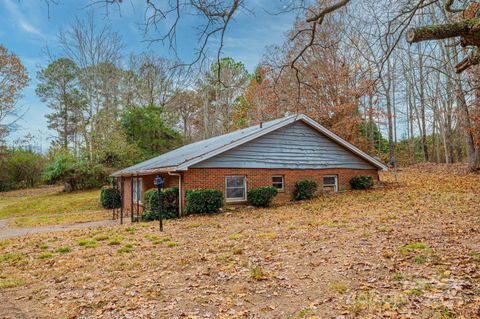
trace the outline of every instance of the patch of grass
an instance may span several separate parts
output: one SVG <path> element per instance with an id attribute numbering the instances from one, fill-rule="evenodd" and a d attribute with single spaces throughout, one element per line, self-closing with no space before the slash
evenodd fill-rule
<path id="1" fill-rule="evenodd" d="M 334 293 L 338 293 L 341 294 L 345 293 L 348 289 L 349 288 L 347 284 L 343 282 L 331 282 L 329 285 L 330 290 L 334 292 Z"/>
<path id="2" fill-rule="evenodd" d="M 356 294 L 351 298 L 351 301 L 347 308 L 352 313 L 357 315 L 372 305 L 374 302 L 375 297 L 373 293 L 369 292 L 360 292 Z"/>
<path id="3" fill-rule="evenodd" d="M 229 240 L 235 240 L 239 239 L 243 237 L 243 235 L 238 233 L 233 233 L 235 234 L 230 234 L 228 237 Z"/>
<path id="4" fill-rule="evenodd" d="M 66 253 L 71 252 L 72 249 L 68 246 L 63 246 L 65 247 L 61 247 L 56 250 L 57 253 Z"/>
<path id="5" fill-rule="evenodd" d="M 393 229 L 387 226 L 383 225 L 378 225 L 376 228 L 377 231 L 381 233 L 385 233 L 389 234 L 393 232 Z"/>
<path id="6" fill-rule="evenodd" d="M 171 241 L 167 243 L 167 246 L 170 247 L 174 247 L 178 246 L 178 243 L 173 241 Z"/>
<path id="7" fill-rule="evenodd" d="M 10 262 L 14 262 L 19 261 L 24 258 L 22 253 L 14 252 L 9 252 L 11 253 L 6 253 L 0 256 L 0 261 Z"/>
<path id="8" fill-rule="evenodd" d="M 299 229 L 309 229 L 309 226 L 303 225 L 295 226 L 297 225 L 292 225 L 288 226 L 288 229 L 292 230 Z"/>
<path id="9" fill-rule="evenodd" d="M 48 244 L 44 243 L 41 243 L 37 245 L 38 248 L 44 250 L 49 248 Z"/>
<path id="10" fill-rule="evenodd" d="M 411 252 L 413 251 L 424 250 L 429 250 L 429 246 L 424 243 L 418 242 L 414 242 L 416 243 L 412 243 L 401 246 L 398 249 L 402 255 L 406 255 Z"/>
<path id="11" fill-rule="evenodd" d="M 394 281 L 400 282 L 404 280 L 405 278 L 405 276 L 400 272 L 395 272 L 392 277 Z"/>
<path id="12" fill-rule="evenodd" d="M 125 231 L 131 234 L 134 234 L 136 232 L 136 228 L 134 227 L 128 227 L 124 229 L 126 230 Z"/>
<path id="13" fill-rule="evenodd" d="M 218 222 L 210 222 L 210 225 L 215 228 L 222 228 L 221 224 Z"/>
<path id="14" fill-rule="evenodd" d="M 424 264 L 428 258 L 424 255 L 416 254 L 418 255 L 415 255 L 413 259 L 416 264 Z"/>
<path id="15" fill-rule="evenodd" d="M 40 253 L 37 257 L 39 259 L 48 259 L 53 257 L 54 256 L 52 252 L 44 252 Z"/>
<path id="16" fill-rule="evenodd" d="M 303 318 L 310 314 L 313 311 L 309 308 L 305 308 L 301 310 L 298 313 L 298 317 Z"/>
<path id="17" fill-rule="evenodd" d="M 105 234 L 100 234 L 102 235 L 98 235 L 94 237 L 94 240 L 99 241 L 104 241 L 109 239 L 110 238 L 109 236 Z"/>
<path id="18" fill-rule="evenodd" d="M 414 288 L 407 290 L 404 291 L 405 294 L 411 296 L 419 296 L 423 295 L 424 292 L 423 289 L 417 287 L 415 288 Z"/>
<path id="19" fill-rule="evenodd" d="M 120 245 L 121 243 L 121 239 L 117 238 L 113 238 L 115 239 L 111 239 L 108 243 L 108 245 L 112 246 L 116 245 Z"/>
<path id="20" fill-rule="evenodd" d="M 121 248 L 116 251 L 119 253 L 129 253 L 133 251 L 133 245 L 129 244 L 124 245 L 122 248 Z"/>
<path id="21" fill-rule="evenodd" d="M 473 252 L 469 252 L 468 255 L 473 261 L 478 262 L 480 263 L 480 253 L 475 251 L 471 251 Z"/>
<path id="22" fill-rule="evenodd" d="M 0 248 L 3 248 L 9 246 L 11 244 L 11 240 L 10 239 L 6 239 L 4 240 L 0 240 Z"/>
<path id="23" fill-rule="evenodd" d="M 217 261 L 218 259 L 219 261 L 227 263 L 228 262 L 232 259 L 231 258 L 229 255 L 220 255 L 217 257 Z"/>
<path id="24" fill-rule="evenodd" d="M 31 217 L 22 217 L 14 218 L 9 222 L 12 227 L 22 228 L 31 227 L 35 227 L 51 225 L 59 225 L 79 223 L 98 221 L 107 219 L 111 217 L 111 212 L 104 210 L 96 210 L 94 211 L 86 211 L 79 213 L 67 213 L 56 215 L 35 216 Z"/>
<path id="25" fill-rule="evenodd" d="M 100 191 L 96 190 L 68 193 L 62 192 L 62 187 L 46 189 L 34 189 L 26 190 L 30 193 L 13 192 L 5 193 L 0 199 L 0 219 L 14 217 L 51 215 L 58 214 L 68 214 L 100 209 L 99 202 Z"/>
<path id="26" fill-rule="evenodd" d="M 77 243 L 78 245 L 83 247 L 86 248 L 96 248 L 98 246 L 98 242 L 94 239 L 81 239 L 77 241 Z"/>
<path id="27" fill-rule="evenodd" d="M 201 226 L 201 224 L 199 223 L 191 223 L 193 224 L 189 224 L 185 227 L 188 228 L 197 228 Z"/>
<path id="28" fill-rule="evenodd" d="M 371 235 L 368 231 L 364 231 L 361 236 L 363 239 L 368 239 Z"/>
<path id="29" fill-rule="evenodd" d="M 26 284 L 26 281 L 22 279 L 16 279 L 12 278 L 10 279 L 0 279 L 0 289 L 4 289 L 24 285 Z"/>
<path id="30" fill-rule="evenodd" d="M 276 233 L 274 232 L 266 232 L 264 233 L 260 233 L 256 235 L 257 238 L 261 238 L 274 239 L 276 238 Z"/>
<path id="31" fill-rule="evenodd" d="M 232 253 L 235 255 L 239 255 L 243 254 L 243 248 L 239 247 L 235 247 L 232 249 Z"/>
<path id="32" fill-rule="evenodd" d="M 250 274 L 252 278 L 258 281 L 262 280 L 266 280 L 268 277 L 267 273 L 266 273 L 262 270 L 261 266 L 257 265 L 258 266 L 251 267 L 250 270 Z"/>

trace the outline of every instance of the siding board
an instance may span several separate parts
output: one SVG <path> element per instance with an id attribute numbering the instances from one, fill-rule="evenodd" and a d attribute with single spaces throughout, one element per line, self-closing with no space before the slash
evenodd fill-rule
<path id="1" fill-rule="evenodd" d="M 276 168 L 317 169 L 336 168 L 369 169 L 376 169 L 371 164 L 339 145 L 302 122 L 296 122 L 235 148 L 192 166 L 196 168 Z"/>

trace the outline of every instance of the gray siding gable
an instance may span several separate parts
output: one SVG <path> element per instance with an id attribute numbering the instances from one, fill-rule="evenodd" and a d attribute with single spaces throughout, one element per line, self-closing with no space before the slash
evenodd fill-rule
<path id="1" fill-rule="evenodd" d="M 289 169 L 316 169 L 339 168 L 366 169 L 378 169 L 368 162 L 301 121 L 297 121 L 293 123 L 220 154 L 201 162 L 190 167 L 195 168 L 266 168 Z"/>

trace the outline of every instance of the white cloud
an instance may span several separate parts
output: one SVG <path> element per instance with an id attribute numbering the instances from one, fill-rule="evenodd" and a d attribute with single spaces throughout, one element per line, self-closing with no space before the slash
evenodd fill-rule
<path id="1" fill-rule="evenodd" d="M 26 32 L 32 35 L 45 39 L 45 37 L 41 31 L 30 23 L 23 13 L 18 9 L 19 3 L 15 3 L 11 0 L 3 0 L 4 7 L 6 8 L 10 15 L 12 20 L 17 22 L 21 29 Z"/>

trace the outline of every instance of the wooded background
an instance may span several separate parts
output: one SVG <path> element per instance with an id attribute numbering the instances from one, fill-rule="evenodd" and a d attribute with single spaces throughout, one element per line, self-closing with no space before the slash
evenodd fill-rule
<path id="1" fill-rule="evenodd" d="M 38 73 L 37 96 L 52 109 L 47 116 L 50 129 L 56 132 L 55 139 L 43 160 L 50 168 L 78 162 L 101 166 L 107 171 L 139 162 L 185 144 L 295 113 L 304 113 L 362 149 L 390 164 L 407 165 L 428 161 L 440 163 L 468 162 L 472 171 L 480 168 L 480 107 L 478 82 L 480 78 L 477 55 L 478 3 L 470 1 L 343 1 L 285 1 L 281 11 L 272 14 L 295 12 L 299 18 L 284 37 L 284 43 L 269 46 L 254 73 L 249 73 L 241 62 L 222 55 L 223 39 L 231 21 L 238 12 L 255 9 L 248 1 L 187 1 L 164 4 L 148 1 L 145 24 L 152 45 L 168 45 L 176 49 L 176 29 L 184 15 L 196 13 L 205 21 L 193 61 L 170 60 L 150 53 L 136 54 L 125 52 L 121 37 L 104 21 L 98 22 L 92 17 L 77 21 L 58 35 L 61 57 L 51 57 Z M 0 130 L 2 141 L 15 126 L 15 120 L 7 123 L 5 114 L 15 114 L 15 102 L 28 81 L 26 70 L 12 52 L 0 46 Z M 31 136 L 27 137 L 4 149 L 3 165 L 17 153 L 28 152 Z M 122 1 L 92 1 L 91 5 L 122 6 Z M 167 22 L 167 33 L 161 33 L 155 26 Z M 57 4 L 51 0 L 51 11 Z M 215 54 L 207 54 L 212 47 Z"/>

